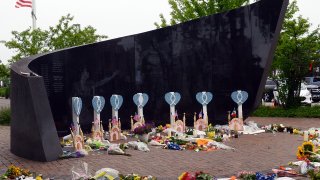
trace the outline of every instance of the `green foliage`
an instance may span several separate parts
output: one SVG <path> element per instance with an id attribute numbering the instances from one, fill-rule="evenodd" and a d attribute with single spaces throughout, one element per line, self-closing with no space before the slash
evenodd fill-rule
<path id="1" fill-rule="evenodd" d="M 8 67 L 9 66 L 3 65 L 5 64 L 0 64 L 0 81 L 3 81 L 3 85 L 6 86 L 10 85 L 9 84 L 10 71 Z M 0 90 L 0 95 L 1 97 L 5 97 L 5 90 L 3 94 L 2 95 Z"/>
<path id="2" fill-rule="evenodd" d="M 312 107 L 308 107 L 300 106 L 302 107 L 291 108 L 287 109 L 282 107 L 268 107 L 260 106 L 252 115 L 252 116 L 261 117 L 286 117 L 313 118 L 320 118 L 320 107 L 318 106 Z"/>
<path id="3" fill-rule="evenodd" d="M 9 78 L 10 74 L 10 70 L 9 69 L 6 65 L 2 64 L 0 64 L 0 78 Z"/>
<path id="4" fill-rule="evenodd" d="M 271 77 L 276 81 L 280 87 L 279 94 L 280 98 L 286 107 L 291 107 L 298 106 L 300 102 L 300 98 L 299 98 L 302 79 L 307 75 L 310 62 L 320 57 L 318 52 L 320 48 L 320 39 L 319 28 L 312 31 L 309 30 L 311 25 L 307 20 L 300 16 L 295 18 L 294 16 L 299 10 L 296 4 L 296 1 L 294 1 L 289 5 L 288 9 L 283 26 L 283 28 L 279 40 L 274 59 L 272 66 L 272 70 L 279 70 L 279 74 Z"/>
<path id="5" fill-rule="evenodd" d="M 183 22 L 209 15 L 222 12 L 227 11 L 231 9 L 237 8 L 249 2 L 249 0 L 168 0 L 172 10 L 170 14 L 171 16 L 170 24 L 173 25 Z M 165 27 L 168 26 L 167 20 L 164 18 L 163 14 L 159 14 L 161 23 L 154 23 L 157 28 Z"/>
<path id="6" fill-rule="evenodd" d="M 13 39 L 5 43 L 5 46 L 10 49 L 14 49 L 18 53 L 17 54 L 13 56 L 11 60 L 7 61 L 10 63 L 14 62 L 21 59 L 21 58 L 40 53 L 46 52 L 50 49 L 47 47 L 48 41 L 49 33 L 48 31 L 44 31 L 38 28 L 38 29 L 33 30 L 30 28 L 21 32 L 13 31 L 12 30 Z"/>
<path id="7" fill-rule="evenodd" d="M 60 19 L 58 24 L 54 27 L 50 27 L 50 34 L 49 36 L 50 38 L 48 46 L 49 46 L 50 50 L 55 50 L 70 47 L 88 44 L 100 41 L 105 38 L 107 38 L 107 36 L 101 35 L 97 35 L 96 33 L 96 29 L 90 26 L 84 27 L 82 30 L 79 24 L 71 24 L 74 18 L 69 14 L 66 16 L 64 16 Z"/>
<path id="8" fill-rule="evenodd" d="M 10 49 L 13 49 L 18 53 L 12 57 L 12 59 L 8 62 L 13 63 L 22 58 L 37 54 L 44 53 L 49 51 L 61 49 L 69 47 L 83 45 L 96 42 L 101 40 L 107 38 L 107 36 L 101 35 L 96 35 L 96 29 L 90 26 L 85 27 L 81 28 L 79 24 L 73 24 L 73 18 L 69 13 L 67 16 L 63 16 L 59 21 L 57 25 L 53 27 L 49 27 L 49 31 L 45 30 L 37 29 L 33 30 L 30 28 L 22 32 L 12 31 L 13 38 L 9 41 L 5 42 L 5 46 Z"/>
<path id="9" fill-rule="evenodd" d="M 8 87 L 1 87 L 0 90 L 0 97 L 3 97 L 8 98 L 10 93 L 10 88 Z"/>
<path id="10" fill-rule="evenodd" d="M 10 123 L 11 118 L 10 113 L 11 112 L 9 107 L 4 107 L 6 108 L 1 108 L 0 111 L 0 125 L 9 125 Z"/>

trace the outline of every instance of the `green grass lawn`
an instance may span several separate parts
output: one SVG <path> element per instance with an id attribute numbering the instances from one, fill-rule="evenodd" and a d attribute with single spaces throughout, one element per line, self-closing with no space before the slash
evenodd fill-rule
<path id="1" fill-rule="evenodd" d="M 261 117 L 296 117 L 315 118 L 320 118 L 320 106 L 310 107 L 306 106 L 302 106 L 297 108 L 285 109 L 281 107 L 268 107 L 260 106 L 252 115 L 252 116 Z"/>

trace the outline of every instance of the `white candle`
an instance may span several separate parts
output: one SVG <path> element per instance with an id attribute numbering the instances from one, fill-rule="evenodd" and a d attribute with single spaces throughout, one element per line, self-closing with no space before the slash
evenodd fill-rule
<path id="1" fill-rule="evenodd" d="M 193 136 L 196 137 L 197 135 L 197 130 L 195 128 L 193 131 Z"/>
<path id="2" fill-rule="evenodd" d="M 171 127 L 173 127 L 175 122 L 175 115 L 174 117 L 175 111 L 175 107 L 176 106 L 172 105 L 170 107 L 170 123 Z"/>
<path id="3" fill-rule="evenodd" d="M 304 131 L 304 141 L 308 141 L 309 137 L 307 136 L 309 136 L 308 131 Z"/>

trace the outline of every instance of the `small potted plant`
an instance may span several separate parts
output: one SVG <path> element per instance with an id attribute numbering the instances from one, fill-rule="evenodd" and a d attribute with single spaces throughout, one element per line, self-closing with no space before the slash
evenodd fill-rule
<path id="1" fill-rule="evenodd" d="M 152 124 L 145 123 L 147 124 L 145 124 L 134 129 L 134 134 L 138 135 L 139 140 L 143 142 L 147 143 L 149 139 L 149 134 L 152 130 L 153 126 Z"/>

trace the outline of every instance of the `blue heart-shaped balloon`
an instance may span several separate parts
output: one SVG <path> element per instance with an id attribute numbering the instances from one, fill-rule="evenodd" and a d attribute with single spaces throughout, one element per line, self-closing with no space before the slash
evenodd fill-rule
<path id="1" fill-rule="evenodd" d="M 196 98 L 199 103 L 203 105 L 206 105 L 210 103 L 213 97 L 212 93 L 210 92 L 199 92 L 196 94 Z"/>
<path id="2" fill-rule="evenodd" d="M 246 91 L 238 90 L 236 91 L 234 91 L 231 95 L 232 100 L 239 105 L 243 104 L 248 98 L 248 93 Z"/>
<path id="3" fill-rule="evenodd" d="M 112 105 L 113 109 L 117 111 L 118 110 L 119 110 L 123 102 L 123 97 L 121 95 L 117 95 L 115 94 L 111 96 L 110 99 L 111 107 Z"/>
<path id="4" fill-rule="evenodd" d="M 149 98 L 147 94 L 145 93 L 138 93 L 134 95 L 133 98 L 134 103 L 140 108 L 143 108 L 146 104 L 147 103 Z"/>
<path id="5" fill-rule="evenodd" d="M 103 109 L 105 104 L 105 100 L 104 97 L 100 96 L 94 96 L 92 100 L 92 104 L 94 111 L 98 114 L 100 114 Z"/>
<path id="6" fill-rule="evenodd" d="M 169 92 L 165 94 L 165 100 L 170 106 L 174 106 L 180 101 L 181 97 L 181 95 L 177 92 Z"/>
<path id="7" fill-rule="evenodd" d="M 80 115 L 82 107 L 82 102 L 81 98 L 77 97 L 72 97 L 72 105 L 74 113 L 78 116 Z"/>

